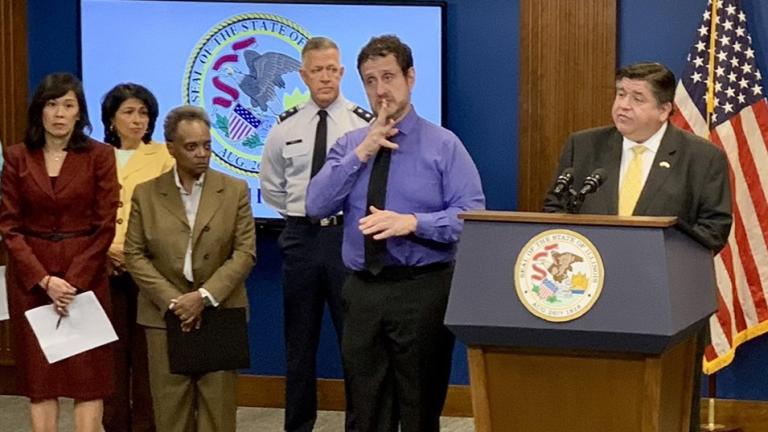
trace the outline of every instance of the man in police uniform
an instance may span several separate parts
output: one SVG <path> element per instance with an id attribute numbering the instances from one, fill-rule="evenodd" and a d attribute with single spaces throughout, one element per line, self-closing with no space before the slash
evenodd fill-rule
<path id="1" fill-rule="evenodd" d="M 283 258 L 284 330 L 286 349 L 286 390 L 285 431 L 312 431 L 316 417 L 316 356 L 324 307 L 327 301 L 339 342 L 341 338 L 343 310 L 341 292 L 347 273 L 341 258 L 341 247 L 343 231 L 343 215 L 338 214 L 321 220 L 311 220 L 306 217 L 305 208 L 306 189 L 310 179 L 323 165 L 327 151 L 344 133 L 367 125 L 372 118 L 370 113 L 345 99 L 340 93 L 339 86 L 344 72 L 337 45 L 328 38 L 316 37 L 307 41 L 302 51 L 301 77 L 309 89 L 311 98 L 308 102 L 284 112 L 269 134 L 262 159 L 261 186 L 264 200 L 278 211 L 286 220 L 286 226 L 280 238 Z M 352 417 L 348 407 L 347 418 Z"/>

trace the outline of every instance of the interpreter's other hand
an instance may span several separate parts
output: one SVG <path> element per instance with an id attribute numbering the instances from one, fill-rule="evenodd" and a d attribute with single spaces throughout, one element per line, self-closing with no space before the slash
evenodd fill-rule
<path id="1" fill-rule="evenodd" d="M 397 149 L 399 145 L 387 140 L 398 133 L 398 129 L 394 127 L 395 120 L 388 118 L 391 113 L 389 103 L 385 99 L 382 103 L 376 118 L 370 127 L 368 134 L 364 140 L 359 144 L 355 151 L 360 161 L 366 162 L 379 151 L 381 147 L 389 148 L 393 150 Z"/>
<path id="2" fill-rule="evenodd" d="M 173 311 L 182 322 L 187 322 L 200 316 L 204 308 L 204 305 L 202 297 L 199 291 L 193 291 L 182 295 L 172 300 L 173 306 Z"/>
<path id="3" fill-rule="evenodd" d="M 415 215 L 411 214 L 402 214 L 387 210 L 381 210 L 373 206 L 369 206 L 371 214 L 359 220 L 359 228 L 364 235 L 369 235 L 373 234 L 373 239 L 377 240 L 381 240 L 396 236 L 402 236 L 410 234 L 416 230 L 417 222 Z"/>

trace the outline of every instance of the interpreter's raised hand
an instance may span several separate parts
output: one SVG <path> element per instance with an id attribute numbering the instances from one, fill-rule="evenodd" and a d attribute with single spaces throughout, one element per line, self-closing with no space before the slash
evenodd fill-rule
<path id="1" fill-rule="evenodd" d="M 77 292 L 76 288 L 63 279 L 55 276 L 46 276 L 38 283 L 46 292 L 49 297 L 53 302 L 57 312 L 62 315 L 68 315 L 67 307 L 74 299 Z"/>
<path id="2" fill-rule="evenodd" d="M 359 224 L 359 228 L 364 235 L 373 235 L 373 240 L 381 240 L 396 236 L 402 236 L 410 234 L 416 230 L 417 222 L 415 215 L 411 214 L 402 214 L 387 210 L 381 210 L 373 206 L 369 206 L 371 214 L 360 219 Z"/>
<path id="3" fill-rule="evenodd" d="M 399 145 L 387 140 L 398 133 L 398 129 L 394 127 L 395 120 L 389 118 L 390 113 L 390 106 L 385 99 L 382 103 L 376 118 L 370 128 L 367 137 L 355 148 L 355 153 L 361 162 L 366 162 L 373 156 L 383 147 L 396 150 Z"/>

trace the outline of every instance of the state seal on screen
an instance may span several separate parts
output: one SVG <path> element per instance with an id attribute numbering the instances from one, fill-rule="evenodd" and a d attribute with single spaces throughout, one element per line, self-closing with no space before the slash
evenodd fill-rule
<path id="1" fill-rule="evenodd" d="M 597 248 L 584 236 L 574 231 L 563 229 L 555 229 L 542 232 L 529 240 L 519 253 L 514 268 L 514 278 L 517 295 L 526 309 L 536 316 L 548 321 L 561 322 L 573 320 L 587 313 L 600 296 L 604 281 L 604 270 L 603 261 Z"/>
<path id="2" fill-rule="evenodd" d="M 301 50 L 311 35 L 296 23 L 277 15 L 255 13 L 236 15 L 215 25 L 195 44 L 185 69 L 182 83 L 183 103 L 205 108 L 211 119 L 212 154 L 215 160 L 227 168 L 244 175 L 257 176 L 260 171 L 261 158 L 266 137 L 282 111 L 309 100 L 309 93 L 302 90 L 304 86 L 299 74 L 301 63 Z"/>

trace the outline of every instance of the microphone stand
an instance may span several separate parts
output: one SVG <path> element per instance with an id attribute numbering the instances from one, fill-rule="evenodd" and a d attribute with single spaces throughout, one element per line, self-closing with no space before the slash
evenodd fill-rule
<path id="1" fill-rule="evenodd" d="M 571 187 L 569 185 L 568 189 L 563 191 L 559 196 L 561 200 L 565 202 L 565 206 L 567 213 L 572 214 L 578 214 L 583 203 L 585 196 L 578 193 Z"/>

